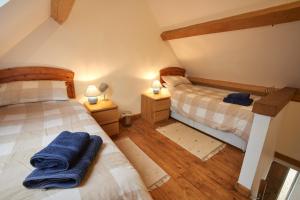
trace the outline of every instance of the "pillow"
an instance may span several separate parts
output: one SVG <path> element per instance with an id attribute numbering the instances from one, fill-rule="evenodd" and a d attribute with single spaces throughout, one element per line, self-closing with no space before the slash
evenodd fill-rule
<path id="1" fill-rule="evenodd" d="M 180 76 L 162 76 L 162 79 L 166 82 L 168 86 L 174 87 L 182 84 L 191 84 L 191 83 L 186 77 Z"/>
<path id="2" fill-rule="evenodd" d="M 0 84 L 0 106 L 22 103 L 35 102 L 55 100 L 68 100 L 67 90 L 66 88 L 65 81 L 53 81 L 43 80 L 41 81 L 19 81 L 11 82 Z"/>

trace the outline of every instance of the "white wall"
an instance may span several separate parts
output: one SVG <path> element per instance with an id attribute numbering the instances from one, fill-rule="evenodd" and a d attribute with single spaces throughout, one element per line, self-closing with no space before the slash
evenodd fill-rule
<path id="1" fill-rule="evenodd" d="M 183 66 L 187 68 L 188 74 L 206 78 L 224 80 L 260 85 L 281 87 L 286 85 L 300 87 L 300 69 L 299 65 L 300 61 L 299 51 L 300 41 L 300 22 L 294 22 L 285 24 L 235 31 L 211 34 L 172 40 L 168 41 Z M 178 26 L 189 25 L 230 16 L 255 10 L 290 2 L 292 0 L 258 0 L 246 1 L 232 0 L 222 1 L 214 0 L 210 1 L 202 0 L 179 0 L 175 1 L 169 0 L 147 0 L 154 13 L 162 30 L 167 30 Z"/>
<path id="2" fill-rule="evenodd" d="M 223 80 L 244 83 L 268 86 L 275 86 L 279 87 L 288 86 L 300 87 L 300 66 L 299 68 L 300 58 L 299 54 L 300 46 L 300 21 L 291 23 L 282 24 L 272 27 L 265 27 L 236 31 L 212 34 L 186 38 L 170 41 L 171 46 L 183 66 L 185 66 L 189 75 L 212 79 Z"/>
<path id="3" fill-rule="evenodd" d="M 93 84 L 98 85 L 102 82 L 107 82 L 111 88 L 112 99 L 120 106 L 121 110 L 130 110 L 134 113 L 140 113 L 140 94 L 152 84 L 150 79 L 154 78 L 160 68 L 171 65 L 178 65 L 177 60 L 167 43 L 164 43 L 159 36 L 159 28 L 146 3 L 140 0 L 124 0 L 120 1 L 116 0 L 77 0 L 67 21 L 61 26 L 51 19 L 45 22 L 21 42 L 17 46 L 0 58 L 0 67 L 4 67 L 26 65 L 46 65 L 59 66 L 71 69 L 75 72 L 75 81 L 77 96 L 81 97 L 88 84 Z"/>
<path id="4" fill-rule="evenodd" d="M 283 123 L 280 129 L 280 133 L 277 144 L 277 152 L 288 156 L 299 161 L 300 161 L 300 108 L 300 102 L 290 102 L 287 106 L 285 117 L 283 120 Z"/>
<path id="5" fill-rule="evenodd" d="M 256 171 L 251 190 L 252 191 L 252 195 L 256 197 L 259 187 L 261 179 L 266 179 L 268 173 L 272 163 L 274 160 L 274 154 L 276 150 L 276 145 L 278 140 L 281 133 L 281 128 L 283 124 L 283 121 L 286 116 L 287 112 L 287 107 L 284 107 L 276 116 L 271 119 L 265 141 L 264 140 L 264 145 L 260 156 L 258 165 Z"/>
<path id="6" fill-rule="evenodd" d="M 48 18 L 50 14 L 50 0 L 11 0 L 3 6 L 0 6 L 0 57 L 19 42 L 23 39 L 31 32 Z"/>

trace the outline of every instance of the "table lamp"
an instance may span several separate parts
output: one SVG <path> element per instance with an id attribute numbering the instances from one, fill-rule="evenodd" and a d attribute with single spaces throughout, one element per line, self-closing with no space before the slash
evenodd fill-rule
<path id="1" fill-rule="evenodd" d="M 85 96 L 88 97 L 88 102 L 91 104 L 96 104 L 98 100 L 98 97 L 96 97 L 100 95 L 100 92 L 95 85 L 89 85 L 86 91 Z"/>
<path id="2" fill-rule="evenodd" d="M 159 80 L 154 80 L 152 84 L 152 89 L 154 94 L 159 94 L 161 88 L 161 84 Z"/>

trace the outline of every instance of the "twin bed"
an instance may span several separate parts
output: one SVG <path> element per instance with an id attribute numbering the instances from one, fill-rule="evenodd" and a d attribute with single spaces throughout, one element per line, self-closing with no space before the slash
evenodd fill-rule
<path id="1" fill-rule="evenodd" d="M 37 199 L 41 200 L 58 199 L 71 199 L 75 200 L 94 199 L 127 199 L 131 200 L 152 199 L 137 172 L 108 136 L 80 103 L 71 99 L 75 97 L 73 79 L 74 73 L 68 70 L 45 67 L 23 67 L 0 70 L 0 93 L 4 95 L 5 84 L 15 81 L 49 80 L 56 81 L 63 81 L 67 89 L 67 94 L 70 99 L 64 100 L 53 100 L 13 104 L 0 107 L 0 199 Z M 61 132 L 66 130 L 75 132 L 82 131 L 87 132 L 93 135 L 99 135 L 103 140 L 103 144 L 96 158 L 90 167 L 80 187 L 69 189 L 37 190 L 30 190 L 25 188 L 22 183 L 26 176 L 31 172 L 33 168 L 29 163 L 30 157 L 48 144 Z M 22 89 L 16 87 L 16 91 Z M 0 98 L 5 99 L 2 95 Z"/>
<path id="2" fill-rule="evenodd" d="M 223 102 L 223 98 L 233 91 L 219 89 L 198 85 L 194 85 L 189 82 L 176 80 L 175 86 L 168 84 L 164 81 L 164 77 L 185 77 L 185 70 L 181 68 L 173 67 L 168 68 L 165 68 L 160 71 L 160 80 L 163 85 L 168 88 L 171 95 L 171 117 L 199 130 L 234 146 L 244 151 L 246 150 L 248 140 L 252 125 L 254 115 L 252 111 L 252 106 L 242 106 Z M 254 96 L 250 97 L 256 100 L 260 97 Z"/>

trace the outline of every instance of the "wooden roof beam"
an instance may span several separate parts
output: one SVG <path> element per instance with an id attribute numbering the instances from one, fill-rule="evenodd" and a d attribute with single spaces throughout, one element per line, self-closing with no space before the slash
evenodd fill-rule
<path id="1" fill-rule="evenodd" d="M 51 0 L 51 16 L 54 20 L 60 24 L 63 24 L 67 19 L 71 11 L 74 4 L 75 0 Z"/>
<path id="2" fill-rule="evenodd" d="M 281 5 L 260 10 L 250 12 L 225 18 L 206 22 L 177 29 L 166 31 L 161 34 L 161 38 L 164 40 L 169 40 L 200 35 L 214 33 L 230 31 L 238 30 L 271 25 L 279 24 L 284 23 L 300 20 L 300 1 L 290 3 Z"/>

